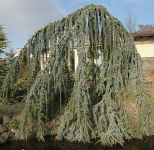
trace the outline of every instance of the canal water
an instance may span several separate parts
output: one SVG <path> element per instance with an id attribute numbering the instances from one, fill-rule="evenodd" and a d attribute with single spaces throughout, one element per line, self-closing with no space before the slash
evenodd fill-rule
<path id="1" fill-rule="evenodd" d="M 0 146 L 0 150 L 154 150 L 154 136 L 150 136 L 152 137 L 145 137 L 141 140 L 132 140 L 125 143 L 123 147 L 119 145 L 111 147 L 103 147 L 99 144 L 92 144 L 94 143 L 86 144 L 73 143 L 65 142 L 58 142 L 53 139 L 54 138 L 48 138 L 45 143 L 39 142 L 36 140 L 30 140 L 26 142 L 20 141 L 18 141 L 10 143 L 3 145 Z"/>

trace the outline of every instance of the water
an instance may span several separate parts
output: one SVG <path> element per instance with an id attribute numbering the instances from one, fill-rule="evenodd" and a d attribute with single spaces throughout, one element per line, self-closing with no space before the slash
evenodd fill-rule
<path id="1" fill-rule="evenodd" d="M 26 142 L 20 141 L 18 141 L 3 145 L 0 146 L 0 150 L 154 150 L 154 136 L 150 136 L 152 137 L 144 137 L 143 140 L 132 140 L 128 142 L 125 143 L 124 147 L 123 147 L 119 145 L 115 146 L 111 148 L 112 147 L 103 147 L 99 144 L 81 144 L 65 142 L 58 142 L 56 141 L 52 138 L 48 138 L 45 143 L 39 142 L 35 140 L 30 140 Z"/>

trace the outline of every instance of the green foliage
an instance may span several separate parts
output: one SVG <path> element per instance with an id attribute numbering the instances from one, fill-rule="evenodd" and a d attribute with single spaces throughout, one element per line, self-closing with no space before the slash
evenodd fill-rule
<path id="1" fill-rule="evenodd" d="M 4 31 L 2 26 L 0 24 L 0 53 L 2 53 L 4 48 L 6 48 L 6 47 L 8 43 L 5 32 Z"/>
<path id="2" fill-rule="evenodd" d="M 28 91 L 30 84 L 31 86 L 31 81 L 29 76 L 29 72 L 27 68 L 29 67 L 25 66 L 24 66 L 22 70 L 21 68 L 20 74 L 19 74 L 17 79 L 13 85 L 12 90 L 11 92 L 13 97 L 17 96 L 21 96 L 25 94 L 26 94 L 27 90 Z"/>
<path id="3" fill-rule="evenodd" d="M 147 133 L 148 119 L 147 120 L 148 96 L 146 86 L 142 71 L 142 63 L 140 58 L 133 43 L 133 39 L 118 20 L 110 15 L 105 8 L 101 6 L 90 5 L 71 14 L 59 21 L 50 24 L 33 35 L 17 59 L 15 59 L 4 81 L 3 92 L 4 98 L 7 99 L 11 90 L 15 87 L 22 87 L 28 79 L 30 82 L 29 87 L 25 101 L 25 106 L 22 115 L 22 119 L 19 126 L 18 138 L 23 139 L 27 139 L 31 134 L 35 134 L 38 139 L 44 141 L 44 137 L 47 129 L 46 123 L 54 118 L 57 113 L 61 114 L 60 124 L 57 133 L 57 139 L 62 140 L 64 139 L 73 142 L 90 142 L 96 140 L 104 145 L 113 145 L 118 143 L 122 145 L 124 141 L 133 138 L 140 138 Z M 123 108 L 123 103 L 129 99 L 136 105 L 136 121 L 133 116 L 127 109 Z M 78 50 L 77 51 L 79 63 L 75 71 L 74 49 Z M 24 79 L 25 70 L 22 72 L 23 65 L 27 66 L 28 74 Z M 46 62 L 42 71 L 41 66 L 40 59 Z M 87 40 L 90 45 L 87 46 Z M 11 69 L 17 69 L 15 72 Z"/>
<path id="4" fill-rule="evenodd" d="M 7 72 L 7 67 L 6 62 L 3 58 L 3 60 L 1 60 L 0 65 L 0 88 L 2 86 L 5 76 Z"/>
<path id="5" fill-rule="evenodd" d="M 11 51 L 7 54 L 6 61 L 6 75 L 3 80 L 3 82 L 1 86 L 1 90 L 0 94 L 1 100 L 3 103 L 7 103 L 12 102 L 12 100 L 16 97 L 18 97 L 26 94 L 30 87 L 33 82 L 32 83 L 32 78 L 30 75 L 30 70 L 28 66 L 27 68 L 27 59 L 26 52 L 23 48 L 23 50 L 18 57 L 15 58 L 13 52 Z"/>
<path id="6" fill-rule="evenodd" d="M 1 91 L 0 96 L 3 102 L 6 103 L 8 102 L 11 97 L 11 92 L 14 82 L 15 84 L 16 77 L 16 73 L 17 73 L 19 68 L 18 68 L 18 60 L 15 60 L 13 52 L 11 51 L 8 55 L 6 62 L 7 64 L 7 73 L 4 79 L 3 83 L 1 87 Z M 13 67 L 16 66 L 17 66 L 17 67 Z"/>
<path id="7" fill-rule="evenodd" d="M 19 127 L 20 121 L 16 119 L 14 119 L 9 123 L 9 127 L 14 129 L 18 129 Z"/>
<path id="8" fill-rule="evenodd" d="M 1 54 L 5 52 L 3 50 L 7 47 L 8 43 L 6 36 L 6 35 L 2 26 L 0 24 L 0 88 L 2 84 L 5 76 L 6 74 L 7 69 L 5 60 L 3 59 L 2 58 Z"/>
<path id="9" fill-rule="evenodd" d="M 85 58 L 86 54 L 85 55 L 85 50 L 83 40 L 84 35 L 82 33 L 80 39 L 81 37 L 80 45 L 81 45 L 79 53 L 79 64 L 76 72 L 75 81 L 71 98 L 70 98 L 71 103 L 73 103 L 70 108 L 68 105 L 64 114 L 64 119 L 62 119 L 62 123 L 60 127 L 60 132 L 58 132 L 57 138 L 58 140 L 62 140 L 63 138 L 72 142 L 73 141 L 86 142 L 90 142 L 91 136 L 95 134 L 94 133 L 92 126 L 92 117 L 91 106 L 92 108 L 90 97 L 89 89 L 86 82 L 88 77 L 87 74 Z M 69 119 L 65 119 L 68 117 L 69 117 Z"/>

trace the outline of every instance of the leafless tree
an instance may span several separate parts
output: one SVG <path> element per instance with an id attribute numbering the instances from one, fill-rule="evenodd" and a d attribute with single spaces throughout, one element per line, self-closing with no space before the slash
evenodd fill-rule
<path id="1" fill-rule="evenodd" d="M 138 29 L 140 32 L 145 31 L 154 31 L 154 24 L 147 24 L 145 25 L 138 25 L 138 28 L 140 29 Z"/>
<path id="2" fill-rule="evenodd" d="M 127 30 L 131 33 L 135 31 L 136 29 L 136 24 L 137 26 L 136 21 L 136 16 L 130 12 L 129 12 L 128 16 L 127 16 L 125 25 L 126 25 Z"/>

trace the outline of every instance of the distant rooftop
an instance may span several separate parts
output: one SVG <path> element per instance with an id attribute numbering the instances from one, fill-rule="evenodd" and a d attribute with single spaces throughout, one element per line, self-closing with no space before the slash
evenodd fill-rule
<path id="1" fill-rule="evenodd" d="M 154 39 L 154 29 L 150 29 L 152 30 L 145 30 L 132 33 L 132 36 L 136 39 L 142 38 L 145 37 L 152 38 L 153 37 Z"/>

